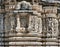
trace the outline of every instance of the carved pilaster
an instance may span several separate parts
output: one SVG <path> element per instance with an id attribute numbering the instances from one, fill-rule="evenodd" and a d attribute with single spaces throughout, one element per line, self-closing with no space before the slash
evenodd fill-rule
<path id="1" fill-rule="evenodd" d="M 10 31 L 11 26 L 10 23 L 10 17 L 7 13 L 5 16 L 5 31 Z"/>
<path id="2" fill-rule="evenodd" d="M 28 30 L 32 32 L 37 32 L 37 16 L 32 15 L 34 16 L 30 15 L 29 18 L 29 25 Z"/>
<path id="3" fill-rule="evenodd" d="M 34 16 L 30 15 L 32 16 L 29 16 L 29 25 L 28 30 L 32 32 L 36 31 L 35 30 L 35 25 Z"/>
<path id="4" fill-rule="evenodd" d="M 29 19 L 28 30 L 30 33 L 32 31 L 32 27 L 31 22 L 32 21 L 31 18 L 32 18 L 30 14 L 29 17 Z"/>
<path id="5" fill-rule="evenodd" d="M 40 16 L 42 15 L 40 14 L 39 13 L 40 17 L 39 15 L 37 22 L 38 20 L 37 24 L 38 22 L 38 32 L 41 33 L 42 31 L 42 18 Z"/>
<path id="6" fill-rule="evenodd" d="M 33 31 L 37 33 L 38 29 L 38 17 L 36 16 L 34 16 L 34 18 L 35 24 L 34 22 L 35 26 L 35 31 Z"/>
<path id="7" fill-rule="evenodd" d="M 17 24 L 16 31 L 18 31 L 19 33 L 20 29 L 20 18 L 18 14 L 17 15 L 17 19 L 16 17 L 17 21 Z"/>

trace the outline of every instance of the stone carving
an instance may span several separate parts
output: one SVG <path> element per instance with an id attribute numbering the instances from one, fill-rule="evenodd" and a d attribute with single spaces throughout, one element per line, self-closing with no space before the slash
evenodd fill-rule
<path id="1" fill-rule="evenodd" d="M 52 19 L 51 18 L 48 20 L 49 24 L 48 22 L 49 30 L 52 31 Z"/>
<path id="2" fill-rule="evenodd" d="M 34 16 L 30 16 L 29 19 L 29 25 L 28 30 L 33 32 L 34 30 L 35 32 L 35 20 Z"/>
<path id="3" fill-rule="evenodd" d="M 29 25 L 28 30 L 32 31 L 33 32 L 40 32 L 40 34 L 42 30 L 41 26 L 42 27 L 41 23 L 42 25 L 41 21 L 42 23 L 41 18 L 39 18 L 36 16 L 30 16 L 29 19 Z"/>
<path id="4" fill-rule="evenodd" d="M 52 23 L 53 21 L 53 35 L 56 36 L 58 35 L 58 20 L 54 18 L 53 19 Z"/>
<path id="5" fill-rule="evenodd" d="M 32 8 L 30 3 L 25 1 L 21 1 L 23 2 L 19 2 L 16 9 L 25 10 L 31 10 Z"/>
<path id="6" fill-rule="evenodd" d="M 47 18 L 47 26 L 48 24 L 47 29 L 47 35 L 50 35 L 48 36 L 52 35 L 52 18 Z"/>
<path id="7" fill-rule="evenodd" d="M 48 24 L 47 29 L 49 34 L 53 36 L 57 36 L 58 30 L 58 23 L 57 19 L 52 18 L 48 18 L 47 21 L 47 26 Z"/>

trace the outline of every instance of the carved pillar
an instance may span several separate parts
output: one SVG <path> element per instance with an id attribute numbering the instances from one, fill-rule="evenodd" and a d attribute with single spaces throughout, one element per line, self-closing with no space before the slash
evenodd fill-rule
<path id="1" fill-rule="evenodd" d="M 33 19 L 34 19 L 32 15 L 30 15 L 29 18 L 29 25 L 28 30 L 32 32 L 33 32 L 34 29 L 33 24 Z"/>
<path id="2" fill-rule="evenodd" d="M 18 14 L 17 15 L 17 19 L 16 17 L 17 21 L 17 24 L 16 31 L 20 31 L 20 18 Z"/>
<path id="3" fill-rule="evenodd" d="M 10 31 L 11 26 L 10 23 L 10 18 L 9 14 L 6 14 L 5 17 L 5 31 Z"/>
<path id="4" fill-rule="evenodd" d="M 36 16 L 34 16 L 34 18 L 35 24 L 34 22 L 35 26 L 35 31 L 33 32 L 37 32 L 38 30 L 38 17 Z"/>
<path id="5" fill-rule="evenodd" d="M 11 14 L 10 17 L 11 29 L 12 30 L 13 30 L 17 27 L 14 26 L 16 26 L 16 22 L 15 15 Z"/>
<path id="6" fill-rule="evenodd" d="M 29 15 L 29 19 L 28 30 L 29 32 L 32 31 L 31 24 L 31 15 Z"/>
<path id="7" fill-rule="evenodd" d="M 38 13 L 38 21 L 37 19 L 38 23 L 37 21 L 38 25 L 38 32 L 41 33 L 42 31 L 42 22 L 41 13 Z"/>

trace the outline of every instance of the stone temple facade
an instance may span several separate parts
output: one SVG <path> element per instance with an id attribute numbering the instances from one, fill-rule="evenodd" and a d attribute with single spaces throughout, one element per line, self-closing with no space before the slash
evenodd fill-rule
<path id="1" fill-rule="evenodd" d="M 0 47 L 60 47 L 60 15 L 59 11 L 60 9 L 59 8 L 60 4 L 58 3 L 52 3 L 44 2 L 41 0 L 1 0 L 0 3 L 1 1 L 0 8 Z"/>

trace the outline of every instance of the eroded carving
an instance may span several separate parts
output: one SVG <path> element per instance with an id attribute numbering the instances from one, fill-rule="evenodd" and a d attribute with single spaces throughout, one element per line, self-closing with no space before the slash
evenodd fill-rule
<path id="1" fill-rule="evenodd" d="M 53 18 L 49 17 L 51 18 L 47 18 L 47 28 L 48 34 L 52 35 L 53 36 L 57 36 L 58 34 L 57 35 L 58 31 L 58 23 L 57 19 Z"/>

